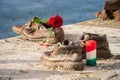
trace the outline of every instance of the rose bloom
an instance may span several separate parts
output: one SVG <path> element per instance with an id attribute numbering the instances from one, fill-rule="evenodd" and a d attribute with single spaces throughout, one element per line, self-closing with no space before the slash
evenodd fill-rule
<path id="1" fill-rule="evenodd" d="M 62 26 L 63 22 L 63 18 L 61 17 L 57 14 L 53 17 L 50 17 L 48 23 L 48 25 L 53 27 L 54 28 L 60 28 L 58 27 Z"/>

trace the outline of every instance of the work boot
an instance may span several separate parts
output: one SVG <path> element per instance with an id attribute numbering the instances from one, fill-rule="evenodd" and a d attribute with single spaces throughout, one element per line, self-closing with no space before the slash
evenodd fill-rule
<path id="1" fill-rule="evenodd" d="M 89 40 L 95 40 L 97 43 L 97 49 L 96 47 L 97 51 L 97 58 L 108 58 L 112 57 L 109 47 L 109 46 L 106 35 L 104 34 L 100 34 L 86 33 L 82 33 L 84 34 L 80 37 L 80 41 L 85 47 L 85 42 Z M 86 51 L 84 47 L 83 52 L 84 55 L 83 58 L 87 57 L 86 56 Z"/>
<path id="2" fill-rule="evenodd" d="M 83 66 L 82 60 L 81 47 L 79 46 L 79 42 L 74 42 L 66 40 L 61 44 L 62 43 L 58 44 L 58 45 L 53 51 L 49 52 L 45 52 L 40 58 L 40 62 L 41 64 L 50 68 L 56 69 L 71 70 L 83 70 L 84 68 L 84 64 Z"/>

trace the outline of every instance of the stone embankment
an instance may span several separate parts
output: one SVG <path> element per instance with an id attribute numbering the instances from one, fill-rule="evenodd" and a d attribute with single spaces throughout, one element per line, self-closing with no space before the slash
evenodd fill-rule
<path id="1" fill-rule="evenodd" d="M 47 47 L 41 47 L 37 41 L 30 41 L 26 40 L 21 36 L 14 37 L 1 40 L 0 41 L 0 80 L 120 80 L 120 57 L 117 55 L 120 55 L 120 22 L 114 21 L 105 21 L 93 20 L 89 20 L 91 21 L 87 21 L 74 24 L 67 25 L 63 26 L 63 28 L 65 32 L 65 39 L 79 40 L 80 35 L 84 32 L 96 33 L 103 34 L 107 34 L 107 37 L 109 44 L 111 52 L 114 56 L 110 59 L 105 59 L 97 60 L 97 66 L 92 67 L 88 66 L 85 65 L 85 70 L 81 71 L 70 71 L 54 70 L 48 69 L 48 68 L 41 65 L 40 62 L 40 56 L 46 51 L 52 50 L 54 47 L 55 46 Z M 82 61 L 85 63 L 85 60 Z"/>

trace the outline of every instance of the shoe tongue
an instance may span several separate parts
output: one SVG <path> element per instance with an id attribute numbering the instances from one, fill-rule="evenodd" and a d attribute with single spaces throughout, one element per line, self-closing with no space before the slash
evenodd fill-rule
<path id="1" fill-rule="evenodd" d="M 77 42 L 73 42 L 72 45 L 75 46 L 79 46 L 79 43 Z"/>
<path id="2" fill-rule="evenodd" d="M 86 41 L 90 39 L 90 37 L 87 33 L 85 36 L 84 34 L 84 40 Z"/>

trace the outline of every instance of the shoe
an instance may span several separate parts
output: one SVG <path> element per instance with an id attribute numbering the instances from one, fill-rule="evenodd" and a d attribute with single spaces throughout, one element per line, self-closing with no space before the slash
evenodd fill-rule
<path id="1" fill-rule="evenodd" d="M 116 21 L 120 21 L 120 10 L 118 10 L 114 12 L 113 15 Z"/>
<path id="2" fill-rule="evenodd" d="M 96 17 L 102 20 L 113 19 L 118 20 L 116 21 L 120 21 L 120 15 L 119 17 L 120 11 L 119 13 L 120 7 L 120 0 L 106 0 L 104 4 L 103 9 L 101 11 L 96 13 Z"/>
<path id="3" fill-rule="evenodd" d="M 65 39 L 61 45 L 61 43 L 59 44 L 58 45 L 53 51 L 49 52 L 45 52 L 40 58 L 40 63 L 43 65 L 48 67 L 49 68 L 56 69 L 71 70 L 83 70 L 84 68 L 84 64 L 82 62 L 82 56 L 79 44 L 78 42 L 74 42 L 66 40 Z"/>
<path id="4" fill-rule="evenodd" d="M 97 58 L 108 58 L 112 57 L 111 50 L 110 52 L 109 46 L 106 35 L 104 34 L 99 34 L 87 33 L 83 33 L 83 34 L 80 38 L 80 43 L 81 41 L 83 46 L 84 44 L 84 48 L 85 46 L 85 42 L 89 40 L 95 40 L 97 43 Z M 84 54 L 83 58 L 85 59 L 86 55 L 86 51 L 85 48 L 82 50 L 82 54 Z"/>
<path id="5" fill-rule="evenodd" d="M 96 13 L 96 17 L 100 19 L 101 20 L 105 20 L 109 19 L 108 15 L 105 9 L 104 9 L 101 11 Z"/>
<path id="6" fill-rule="evenodd" d="M 53 32 L 56 34 L 51 35 L 50 36 L 51 32 L 49 29 L 51 28 L 43 23 L 35 23 L 34 21 L 35 17 L 33 18 L 29 21 L 23 26 L 18 26 L 20 25 L 13 26 L 13 28 L 12 28 L 15 33 L 23 35 L 26 39 L 33 40 L 40 40 L 41 41 L 49 36 L 50 39 L 52 39 L 52 42 L 54 37 L 54 42 L 62 42 L 64 39 L 64 32 L 62 28 L 59 28 L 53 29 Z"/>

